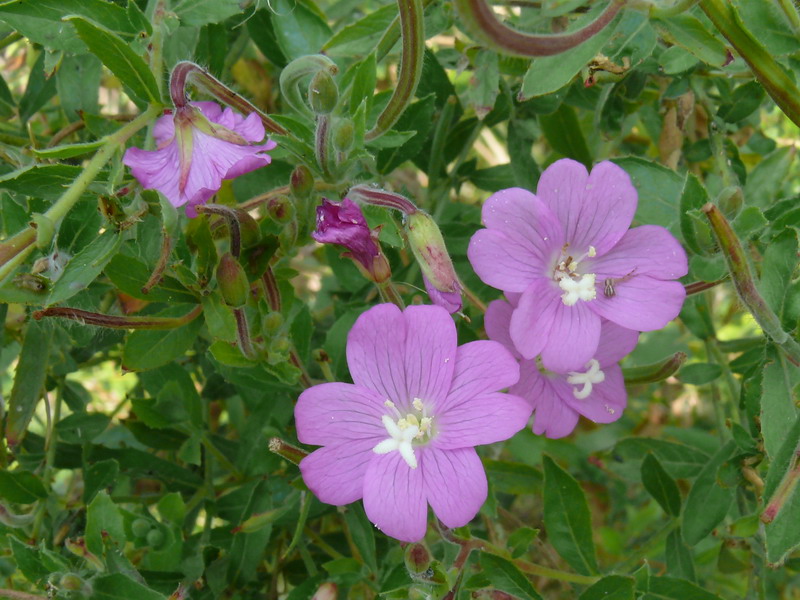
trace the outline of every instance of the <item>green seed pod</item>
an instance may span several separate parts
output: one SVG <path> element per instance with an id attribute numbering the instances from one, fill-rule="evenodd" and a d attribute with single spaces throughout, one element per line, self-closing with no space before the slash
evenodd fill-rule
<path id="1" fill-rule="evenodd" d="M 144 538 L 152 528 L 152 523 L 150 520 L 143 518 L 137 518 L 131 525 L 131 529 L 134 536 L 138 538 Z"/>
<path id="2" fill-rule="evenodd" d="M 339 122 L 335 128 L 333 135 L 333 145 L 336 151 L 341 152 L 347 152 L 352 147 L 354 139 L 354 126 L 352 120 L 346 119 Z"/>
<path id="3" fill-rule="evenodd" d="M 159 549 L 163 545 L 166 540 L 165 534 L 158 528 L 154 528 L 149 531 L 146 538 L 148 545 L 155 549 Z"/>
<path id="4" fill-rule="evenodd" d="M 295 209 L 293 204 L 287 196 L 283 195 L 279 195 L 269 200 L 268 211 L 271 218 L 279 224 L 285 224 L 290 222 L 295 216 Z"/>
<path id="5" fill-rule="evenodd" d="M 328 70 L 320 70 L 314 75 L 309 86 L 308 93 L 308 101 L 313 111 L 318 115 L 325 115 L 331 113 L 338 102 L 338 88 L 333 78 Z"/>
<path id="6" fill-rule="evenodd" d="M 310 170 L 304 165 L 298 165 L 291 174 L 290 183 L 291 194 L 298 199 L 305 199 L 309 197 L 314 187 L 314 178 Z"/>
<path id="7" fill-rule="evenodd" d="M 430 568 L 431 562 L 431 555 L 427 548 L 422 543 L 414 543 L 408 545 L 405 550 L 404 559 L 406 567 L 411 575 L 425 573 Z"/>
<path id="8" fill-rule="evenodd" d="M 225 303 L 234 308 L 242 308 L 247 302 L 250 288 L 248 280 L 243 268 L 237 260 L 228 251 L 220 259 L 216 272 L 217 282 Z"/>

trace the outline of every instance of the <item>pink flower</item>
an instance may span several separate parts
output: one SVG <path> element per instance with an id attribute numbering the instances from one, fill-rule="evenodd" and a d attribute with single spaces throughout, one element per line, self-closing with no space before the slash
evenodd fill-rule
<path id="1" fill-rule="evenodd" d="M 344 255 L 352 258 L 359 270 L 370 280 L 379 283 L 387 280 L 391 274 L 389 265 L 378 244 L 378 229 L 370 230 L 359 206 L 346 197 L 339 203 L 324 199 L 321 205 L 316 208 L 317 226 L 312 236 L 317 242 L 336 244 L 349 249 Z"/>
<path id="2" fill-rule="evenodd" d="M 610 423 L 620 418 L 627 403 L 627 395 L 621 368 L 617 363 L 635 347 L 638 340 L 638 332 L 624 328 L 604 319 L 601 324 L 600 341 L 594 356 L 582 368 L 573 371 L 553 372 L 542 368 L 536 360 L 524 360 L 514 349 L 509 330 L 514 306 L 502 299 L 489 303 L 485 318 L 485 328 L 490 339 L 500 342 L 512 351 L 520 361 L 520 381 L 510 388 L 510 392 L 526 399 L 534 409 L 533 433 L 551 438 L 561 438 L 572 432 L 581 414 L 595 423 Z"/>
<path id="3" fill-rule="evenodd" d="M 228 108 L 222 110 L 215 102 L 196 102 L 176 109 L 173 115 L 165 115 L 157 120 L 153 131 L 158 147 L 154 152 L 132 147 L 126 151 L 123 160 L 145 189 L 158 189 L 175 207 L 186 206 L 187 216 L 196 217 L 195 206 L 204 203 L 219 190 L 224 179 L 232 179 L 270 163 L 272 158 L 265 153 L 277 146 L 271 139 L 262 144 L 253 144 L 263 140 L 266 131 L 257 113 L 252 113 L 245 118 Z"/>
<path id="4" fill-rule="evenodd" d="M 512 313 L 510 335 L 516 348 L 523 357 L 530 360 L 540 354 L 545 367 L 557 373 L 581 369 L 597 352 L 603 317 L 629 330 L 644 331 L 659 329 L 679 314 L 686 292 L 676 279 L 688 273 L 687 256 L 676 239 L 663 226 L 645 225 L 628 230 L 639 200 L 626 172 L 609 161 L 598 163 L 589 175 L 582 164 L 563 158 L 543 171 L 535 194 L 520 188 L 502 190 L 491 196 L 484 205 L 482 215 L 486 229 L 479 230 L 470 241 L 468 256 L 476 272 L 483 281 L 508 293 L 521 293 L 518 305 Z"/>
<path id="5" fill-rule="evenodd" d="M 461 310 L 462 306 L 461 287 L 456 279 L 454 286 L 457 291 L 445 292 L 438 290 L 428 278 L 423 273 L 423 282 L 430 298 L 433 303 L 444 308 L 450 313 L 455 313 Z"/>
<path id="6" fill-rule="evenodd" d="M 410 543 L 425 537 L 428 504 L 447 527 L 461 527 L 474 518 L 487 496 L 487 480 L 480 460 L 473 446 L 506 440 L 526 425 L 532 409 L 523 399 L 497 391 L 517 383 L 519 368 L 512 355 L 495 341 L 476 341 L 457 347 L 455 324 L 445 310 L 437 306 L 412 306 L 401 312 L 395 305 L 381 304 L 360 315 L 347 338 L 347 360 L 354 383 L 324 383 L 303 391 L 294 410 L 298 436 L 302 443 L 324 446 L 303 459 L 299 466 L 306 483 L 322 502 L 341 506 L 363 498 L 366 515 L 383 533 Z"/>

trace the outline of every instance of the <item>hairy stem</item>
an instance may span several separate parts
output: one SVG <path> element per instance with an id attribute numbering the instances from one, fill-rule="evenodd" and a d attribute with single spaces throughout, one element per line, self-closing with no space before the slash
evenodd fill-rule
<path id="1" fill-rule="evenodd" d="M 57 317 L 70 319 L 86 324 L 114 329 L 143 329 L 162 330 L 178 328 L 192 321 L 202 313 L 202 306 L 199 305 L 182 317 L 151 317 L 121 316 L 101 314 L 68 307 L 52 307 L 36 311 L 32 315 L 34 319 L 39 320 L 46 317 Z"/>

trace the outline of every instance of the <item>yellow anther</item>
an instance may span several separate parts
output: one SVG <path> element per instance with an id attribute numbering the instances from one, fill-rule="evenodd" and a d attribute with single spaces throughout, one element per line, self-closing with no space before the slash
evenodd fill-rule
<path id="1" fill-rule="evenodd" d="M 593 246 L 590 246 L 588 252 L 588 257 L 595 257 L 597 253 L 596 250 L 597 249 Z"/>
<path id="2" fill-rule="evenodd" d="M 423 410 L 424 406 L 420 398 L 414 398 L 413 402 L 412 403 L 413 406 L 416 410 L 421 412 Z"/>

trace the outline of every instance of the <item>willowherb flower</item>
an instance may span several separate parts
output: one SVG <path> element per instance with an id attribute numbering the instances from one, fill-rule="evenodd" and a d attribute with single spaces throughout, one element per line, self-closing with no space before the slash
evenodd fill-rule
<path id="1" fill-rule="evenodd" d="M 423 274 L 422 278 L 427 292 L 432 302 L 437 305 L 442 307 L 450 313 L 455 313 L 462 309 L 462 300 L 460 283 L 456 280 L 455 285 L 455 291 L 441 291 Z"/>
<path id="2" fill-rule="evenodd" d="M 349 251 L 343 254 L 352 259 L 361 272 L 369 279 L 377 283 L 385 282 L 391 275 L 390 267 L 378 244 L 378 230 L 370 230 L 359 206 L 346 197 L 340 202 L 332 202 L 326 199 L 317 208 L 316 230 L 311 235 L 317 242 L 335 244 L 345 247 Z"/>
<path id="3" fill-rule="evenodd" d="M 392 304 L 379 304 L 361 315 L 348 335 L 347 360 L 354 383 L 324 383 L 303 391 L 294 410 L 299 441 L 321 447 L 302 460 L 300 468 L 306 484 L 322 502 L 341 506 L 363 498 L 366 515 L 380 530 L 397 539 L 412 542 L 422 540 L 427 530 L 427 504 L 447 527 L 461 527 L 474 518 L 487 496 L 487 482 L 483 466 L 473 446 L 505 440 L 526 426 L 532 408 L 520 397 L 498 392 L 517 382 L 519 369 L 515 358 L 496 341 L 476 341 L 457 347 L 455 323 L 441 306 L 412 306 L 402 312 Z"/>
<path id="4" fill-rule="evenodd" d="M 638 340 L 638 332 L 620 326 L 607 320 L 602 319 L 599 343 L 594 356 L 580 369 L 555 373 L 542 367 L 537 359 L 527 360 L 516 352 L 509 332 L 514 306 L 503 300 L 495 300 L 489 304 L 485 317 L 485 327 L 488 337 L 505 345 L 520 361 L 520 380 L 509 391 L 526 399 L 533 406 L 534 413 L 533 432 L 551 438 L 564 437 L 573 431 L 580 414 L 597 423 L 610 423 L 620 418 L 627 403 L 627 397 L 622 371 L 618 362 L 633 350 Z"/>
<path id="5" fill-rule="evenodd" d="M 133 147 L 127 149 L 123 160 L 145 189 L 158 189 L 175 207 L 186 206 L 187 216 L 196 217 L 195 206 L 204 203 L 220 189 L 223 180 L 235 178 L 270 163 L 272 158 L 265 152 L 276 147 L 276 142 L 269 140 L 260 144 L 266 133 L 262 121 L 255 112 L 244 118 L 229 108 L 222 109 L 215 102 L 195 102 L 175 109 L 174 114 L 160 117 L 152 130 L 157 143 L 157 150 L 149 151 Z"/>
<path id="6" fill-rule="evenodd" d="M 677 279 L 688 272 L 686 254 L 676 239 L 662 226 L 646 225 L 629 229 L 638 201 L 637 193 L 625 171 L 607 160 L 596 164 L 590 175 L 581 164 L 569 159 L 561 159 L 542 172 L 536 195 L 524 189 L 512 188 L 496 192 L 484 204 L 482 216 L 486 229 L 479 230 L 470 241 L 468 256 L 476 272 L 484 282 L 505 292 L 522 294 L 512 316 L 510 334 L 515 346 L 523 357 L 531 359 L 540 354 L 545 368 L 559 372 L 581 369 L 596 354 L 603 317 L 629 330 L 644 331 L 659 329 L 679 314 L 686 292 Z"/>

